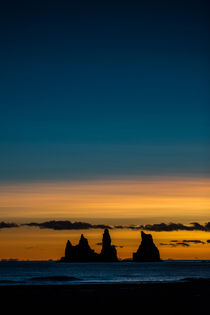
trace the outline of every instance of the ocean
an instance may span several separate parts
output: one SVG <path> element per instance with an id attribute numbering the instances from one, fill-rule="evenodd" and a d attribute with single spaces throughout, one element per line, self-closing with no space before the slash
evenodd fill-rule
<path id="1" fill-rule="evenodd" d="M 75 284 L 117 283 L 168 282 L 184 281 L 187 279 L 201 278 L 203 279 L 210 278 L 210 261 L 173 261 L 167 261 L 151 263 L 120 262 L 114 263 L 61 263 L 54 261 L 0 261 L 0 285 L 12 285 L 16 284 L 27 285 L 44 285 L 48 284 L 52 285 Z"/>

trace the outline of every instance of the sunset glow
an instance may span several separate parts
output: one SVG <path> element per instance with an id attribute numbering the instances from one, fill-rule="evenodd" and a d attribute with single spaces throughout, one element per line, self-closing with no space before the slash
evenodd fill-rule
<path id="1" fill-rule="evenodd" d="M 187 178 L 183 179 L 175 178 L 138 178 L 132 179 L 128 178 L 123 180 L 119 180 L 59 182 L 36 182 L 17 184 L 13 184 L 1 186 L 0 193 L 0 205 L 2 217 L 4 221 L 22 224 L 29 222 L 42 222 L 46 220 L 62 220 L 81 221 L 105 224 L 116 225 L 164 223 L 174 222 L 188 224 L 193 221 L 203 223 L 208 220 L 210 199 L 210 180 L 199 178 Z M 81 231 L 56 231 L 31 227 L 22 226 L 20 227 L 1 230 L 0 246 L 1 258 L 38 259 L 57 259 L 62 255 L 66 239 L 70 239 L 74 243 L 78 243 Z M 161 252 L 163 259 L 171 258 L 176 259 L 193 259 L 197 258 L 204 259 L 210 259 L 210 244 L 206 243 L 210 238 L 210 233 L 199 231 L 180 231 L 176 232 L 153 232 L 153 237 Z M 113 243 L 118 246 L 117 250 L 120 258 L 130 258 L 140 242 L 140 232 L 127 229 L 111 229 Z M 95 244 L 101 242 L 102 230 L 83 230 L 88 237 L 90 245 L 97 251 L 101 248 Z M 181 246 L 174 247 L 169 241 L 174 239 L 180 241 L 194 239 L 203 240 L 205 243 L 190 244 L 188 248 Z"/>
<path id="2" fill-rule="evenodd" d="M 167 220 L 174 217 L 179 217 L 181 222 L 185 218 L 198 218 L 202 220 L 207 218 L 209 213 L 210 195 L 210 181 L 206 179 L 167 179 L 155 178 L 148 179 L 141 178 L 133 180 L 131 179 L 124 180 L 64 182 L 50 183 L 33 183 L 6 185 L 2 186 L 0 192 L 0 204 L 2 217 L 6 219 L 11 218 L 36 218 L 41 219 L 50 215 L 54 218 L 85 218 L 94 219 L 106 218 L 110 219 L 115 218 L 119 219 L 128 218 L 143 219 L 149 217 L 165 217 Z"/>
<path id="3" fill-rule="evenodd" d="M 71 1 L 63 0 L 43 1 L 3 3 L 0 24 L 2 47 L 0 51 L 2 76 L 0 99 L 0 259 L 16 258 L 21 259 L 58 259 L 62 256 L 67 239 L 77 242 L 83 232 L 92 246 L 97 251 L 104 229 L 93 224 L 109 228 L 120 258 L 130 258 L 140 243 L 141 230 L 152 234 L 163 259 L 210 259 L 210 159 L 209 53 L 209 9 L 206 1 L 172 1 Z M 67 221 L 67 228 L 63 222 L 59 230 L 56 225 L 58 221 Z M 170 223 L 181 225 L 171 229 Z"/>

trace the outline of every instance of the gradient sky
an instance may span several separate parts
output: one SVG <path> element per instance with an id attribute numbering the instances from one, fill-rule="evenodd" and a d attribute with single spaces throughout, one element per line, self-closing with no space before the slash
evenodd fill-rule
<path id="1" fill-rule="evenodd" d="M 1 78 L 0 109 L 0 216 L 5 220 L 28 220 L 32 218 L 103 219 L 147 220 L 154 223 L 159 219 L 186 222 L 191 219 L 201 221 L 208 220 L 210 188 L 210 146 L 209 59 L 210 44 L 208 15 L 209 5 L 206 1 L 59 1 L 11 1 L 3 6 L 0 13 L 1 46 L 0 53 Z"/>
<path id="2" fill-rule="evenodd" d="M 209 118 L 210 114 L 209 99 L 209 33 L 207 7 L 204 1 L 157 1 L 119 1 L 83 1 L 32 1 L 9 4 L 1 13 L 1 70 L 2 74 L 1 91 L 0 140 L 1 147 L 0 164 L 1 180 L 79 179 L 106 176 L 179 174 L 193 176 L 209 176 L 209 141 L 210 135 Z"/>

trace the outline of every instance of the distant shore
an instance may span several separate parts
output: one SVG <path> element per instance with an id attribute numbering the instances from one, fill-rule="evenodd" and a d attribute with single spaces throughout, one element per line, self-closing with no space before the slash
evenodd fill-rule
<path id="1" fill-rule="evenodd" d="M 210 292 L 210 279 L 201 279 L 195 280 L 189 279 L 188 281 L 182 282 L 135 284 L 104 284 L 60 285 L 20 285 L 0 286 L 0 292 L 1 300 L 6 302 L 10 310 L 20 310 L 21 312 L 39 311 L 67 313 L 71 314 L 71 311 L 85 312 L 89 311 L 95 313 L 103 311 L 113 314 L 118 314 L 127 310 L 133 313 L 141 314 L 143 311 L 146 314 L 207 314 L 209 310 Z"/>

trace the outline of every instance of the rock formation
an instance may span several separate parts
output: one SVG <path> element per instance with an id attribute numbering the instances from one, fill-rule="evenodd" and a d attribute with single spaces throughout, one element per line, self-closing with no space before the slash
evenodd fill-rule
<path id="1" fill-rule="evenodd" d="M 156 262 L 161 261 L 159 251 L 158 249 L 153 242 L 152 235 L 150 234 L 146 234 L 143 232 L 141 232 L 142 241 L 136 253 L 133 253 L 133 261 L 138 262 Z"/>
<path id="2" fill-rule="evenodd" d="M 61 258 L 61 261 L 64 262 L 91 262 L 98 261 L 98 254 L 94 252 L 94 250 L 89 247 L 88 241 L 84 236 L 82 233 L 81 236 L 79 243 L 77 244 L 79 245 L 73 246 L 68 239 L 65 250 L 65 256 Z"/>
<path id="3" fill-rule="evenodd" d="M 118 261 L 116 249 L 114 245 L 111 245 L 111 240 L 108 229 L 105 229 L 104 231 L 102 243 L 102 249 L 100 255 L 100 260 L 106 262 L 113 262 Z"/>
<path id="4" fill-rule="evenodd" d="M 116 249 L 114 245 L 111 245 L 111 239 L 108 228 L 106 228 L 103 234 L 102 245 L 102 249 L 100 254 L 96 253 L 93 249 L 91 249 L 86 238 L 81 234 L 80 242 L 76 245 L 74 247 L 68 239 L 65 249 L 65 256 L 61 258 L 60 262 L 114 262 L 118 261 Z M 161 261 L 159 251 L 153 242 L 152 235 L 141 232 L 142 241 L 136 253 L 133 253 L 133 261 L 138 262 L 138 261 L 145 262 L 152 262 Z"/>
<path id="5" fill-rule="evenodd" d="M 65 256 L 61 258 L 61 262 L 113 262 L 118 261 L 117 254 L 115 246 L 111 245 L 111 240 L 108 229 L 105 229 L 104 231 L 102 243 L 102 249 L 100 254 L 95 253 L 93 249 L 91 249 L 88 243 L 88 240 L 84 237 L 83 233 L 78 244 L 78 245 L 73 246 L 69 240 L 67 242 L 65 250 Z"/>

